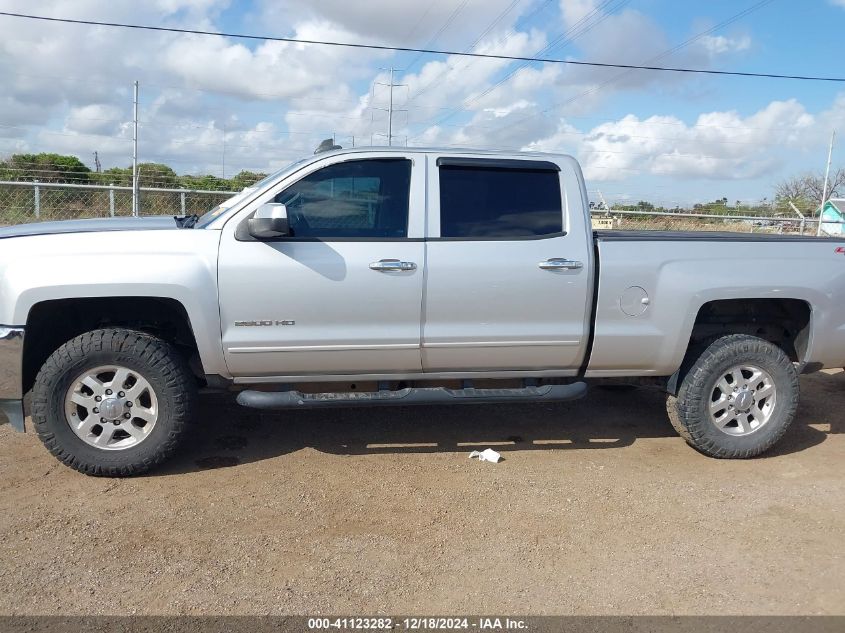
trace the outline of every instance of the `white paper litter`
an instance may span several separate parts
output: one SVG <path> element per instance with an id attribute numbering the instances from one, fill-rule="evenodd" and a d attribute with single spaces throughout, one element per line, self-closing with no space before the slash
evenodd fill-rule
<path id="1" fill-rule="evenodd" d="M 500 462 L 501 456 L 499 453 L 489 448 L 482 451 L 473 450 L 468 457 L 473 458 L 477 457 L 481 461 L 486 461 L 496 463 Z"/>

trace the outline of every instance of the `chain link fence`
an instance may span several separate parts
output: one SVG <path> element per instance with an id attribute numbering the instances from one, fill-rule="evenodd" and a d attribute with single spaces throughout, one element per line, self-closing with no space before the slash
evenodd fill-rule
<path id="1" fill-rule="evenodd" d="M 9 181 L 0 181 L 0 226 L 42 221 L 90 218 L 132 216 L 132 188 L 125 186 L 111 186 L 59 183 L 48 183 Z M 143 187 L 139 189 L 139 215 L 169 215 L 202 214 L 237 192 Z"/>
<path id="2" fill-rule="evenodd" d="M 127 186 L 9 181 L 0 181 L 0 226 L 41 221 L 132 216 L 132 188 Z M 591 209 L 593 228 L 617 230 L 724 231 L 771 234 L 817 235 L 818 220 L 775 208 L 770 216 L 750 215 L 713 214 L 678 211 L 643 211 Z M 140 215 L 179 215 L 202 214 L 237 192 L 223 191 L 142 187 L 139 191 Z M 825 221 L 822 225 L 822 234 L 845 238 L 845 222 Z"/>
<path id="3" fill-rule="evenodd" d="M 768 234 L 816 235 L 818 227 L 818 219 L 800 217 L 794 213 L 792 217 L 776 216 L 713 214 L 686 212 L 632 211 L 609 209 L 611 210 L 591 210 L 593 229 L 644 231 L 650 230 L 663 231 L 708 231 Z M 830 221 L 826 219 L 822 224 L 822 236 L 845 237 L 845 221 Z"/>

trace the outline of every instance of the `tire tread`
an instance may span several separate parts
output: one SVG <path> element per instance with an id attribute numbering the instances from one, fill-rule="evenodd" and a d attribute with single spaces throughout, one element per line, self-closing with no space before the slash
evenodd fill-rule
<path id="1" fill-rule="evenodd" d="M 174 454 L 191 419 L 195 404 L 196 384 L 182 356 L 168 343 L 145 332 L 120 328 L 108 328 L 86 332 L 63 344 L 46 361 L 39 372 L 33 388 L 31 404 L 33 425 L 39 438 L 52 455 L 66 465 L 87 475 L 110 477 L 123 477 L 141 474 L 162 463 Z M 168 435 L 151 456 L 130 460 L 124 464 L 107 466 L 82 459 L 62 444 L 53 431 L 51 425 L 51 398 L 57 383 L 71 365 L 89 356 L 93 352 L 122 353 L 146 363 L 163 377 L 167 393 L 159 394 L 159 398 L 168 398 L 172 406 Z"/>
<path id="2" fill-rule="evenodd" d="M 779 347 L 763 339 L 745 334 L 734 334 L 711 339 L 690 350 L 682 370 L 682 381 L 676 396 L 667 396 L 667 413 L 672 426 L 686 442 L 704 454 L 717 458 L 734 459 L 745 459 L 754 457 L 766 451 L 779 441 L 789 426 L 797 408 L 799 398 L 798 377 L 797 372 L 791 361 Z M 717 442 L 705 430 L 711 423 L 709 419 L 703 419 L 699 412 L 701 401 L 709 398 L 710 394 L 705 392 L 711 381 L 714 368 L 728 362 L 741 362 L 742 356 L 747 354 L 764 356 L 774 364 L 784 370 L 790 381 L 790 385 L 778 385 L 778 406 L 784 409 L 784 422 L 780 423 L 775 432 L 765 435 L 765 440 L 744 448 L 732 447 L 729 442 Z"/>

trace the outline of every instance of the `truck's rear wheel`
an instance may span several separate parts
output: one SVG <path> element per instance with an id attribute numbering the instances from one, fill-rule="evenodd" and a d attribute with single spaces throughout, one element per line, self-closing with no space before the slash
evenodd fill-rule
<path id="1" fill-rule="evenodd" d="M 45 363 L 37 377 L 32 396 L 32 419 L 39 437 L 52 454 L 64 463 L 86 474 L 104 476 L 126 476 L 139 474 L 162 462 L 174 452 L 193 412 L 196 389 L 195 382 L 184 360 L 171 345 L 146 333 L 122 329 L 103 329 L 82 334 L 56 350 Z"/>
<path id="2" fill-rule="evenodd" d="M 716 339 L 691 360 L 691 366 L 685 367 L 677 395 L 667 397 L 667 410 L 673 426 L 689 444 L 704 454 L 720 458 L 749 458 L 765 452 L 781 438 L 794 417 L 799 397 L 799 381 L 796 369 L 782 349 L 767 341 L 750 335 L 730 335 Z"/>

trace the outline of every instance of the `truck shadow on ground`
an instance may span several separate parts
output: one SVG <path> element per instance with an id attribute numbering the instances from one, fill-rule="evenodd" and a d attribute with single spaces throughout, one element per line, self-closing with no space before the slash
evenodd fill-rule
<path id="1" fill-rule="evenodd" d="M 664 394 L 649 389 L 617 390 L 594 388 L 584 400 L 561 403 L 395 407 L 289 411 L 268 413 L 238 407 L 232 396 L 206 396 L 201 399 L 200 415 L 196 424 L 203 427 L 197 439 L 165 466 L 155 471 L 155 476 L 227 467 L 274 458 L 305 448 L 338 455 L 462 452 L 492 447 L 507 459 L 509 452 L 529 450 L 587 450 L 620 448 L 632 445 L 637 439 L 678 437 L 666 418 Z M 799 452 L 822 443 L 829 433 L 845 432 L 840 412 L 845 401 L 845 373 L 830 375 L 821 373 L 802 379 L 803 400 L 796 419 L 782 440 L 761 459 Z"/>

